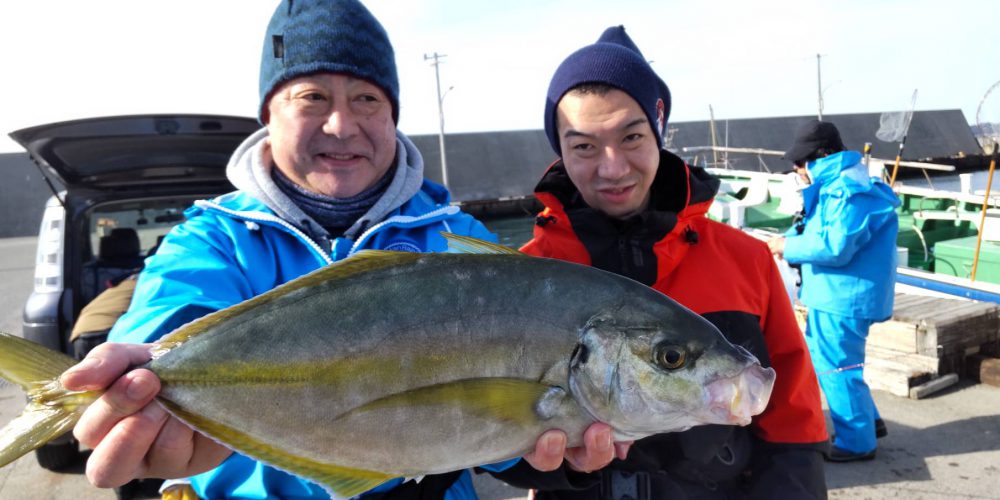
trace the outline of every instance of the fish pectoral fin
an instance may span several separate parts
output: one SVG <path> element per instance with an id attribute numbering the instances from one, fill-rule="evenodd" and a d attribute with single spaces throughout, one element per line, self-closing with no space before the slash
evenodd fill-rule
<path id="1" fill-rule="evenodd" d="M 536 411 L 539 417 L 543 420 L 548 420 L 558 416 L 564 412 L 568 402 L 572 404 L 572 396 L 568 394 L 564 388 L 556 386 L 551 386 L 539 400 L 536 406 Z"/>
<path id="2" fill-rule="evenodd" d="M 386 473 L 346 467 L 330 463 L 322 462 L 291 454 L 277 447 L 254 438 L 238 430 L 215 421 L 187 411 L 178 405 L 168 400 L 160 400 L 161 404 L 173 414 L 199 431 L 227 445 L 236 451 L 272 466 L 322 485 L 331 492 L 342 498 L 349 498 L 365 492 L 395 477 Z M 331 450 L 331 456 L 336 452 Z"/>
<path id="3" fill-rule="evenodd" d="M 526 255 L 519 251 L 506 246 L 486 241 L 471 237 L 444 232 L 441 232 L 442 236 L 448 241 L 448 252 L 453 253 L 480 254 L 495 254 Z"/>
<path id="4" fill-rule="evenodd" d="M 419 407 L 456 407 L 468 414 L 526 425 L 539 419 L 536 409 L 537 402 L 549 391 L 550 387 L 531 380 L 507 378 L 478 378 L 461 380 L 417 388 L 384 397 L 358 407 L 340 416 L 338 420 L 365 418 L 372 413 Z"/>

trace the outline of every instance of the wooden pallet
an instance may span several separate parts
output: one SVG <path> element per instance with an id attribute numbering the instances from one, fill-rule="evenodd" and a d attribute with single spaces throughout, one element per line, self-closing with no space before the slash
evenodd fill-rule
<path id="1" fill-rule="evenodd" d="M 1000 344 L 1000 306 L 992 303 L 904 294 L 896 294 L 893 317 L 888 321 L 873 325 L 869 334 L 866 351 L 865 378 L 871 388 L 885 391 L 904 397 L 920 397 L 929 394 L 929 388 L 938 388 L 943 384 L 934 381 L 946 377 L 950 381 L 957 381 L 957 377 L 966 373 L 965 365 L 970 356 L 985 351 L 995 351 Z"/>
<path id="2" fill-rule="evenodd" d="M 978 382 L 996 387 L 1000 387 L 1000 357 L 983 354 L 977 354 L 969 357 L 966 364 L 966 374 L 969 378 Z"/>

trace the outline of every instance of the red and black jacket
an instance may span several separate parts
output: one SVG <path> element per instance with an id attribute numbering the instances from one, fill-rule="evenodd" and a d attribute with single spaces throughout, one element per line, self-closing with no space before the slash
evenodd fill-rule
<path id="1" fill-rule="evenodd" d="M 808 352 L 773 258 L 766 245 L 736 229 L 704 217 L 719 187 L 719 181 L 702 169 L 690 167 L 674 155 L 664 150 L 651 191 L 650 209 L 627 220 L 612 219 L 586 205 L 559 162 L 552 164 L 536 188 L 536 197 L 547 207 L 537 216 L 533 238 L 521 249 L 526 253 L 591 265 L 629 277 L 663 292 L 715 324 L 731 342 L 744 346 L 778 374 L 768 408 L 753 420 L 748 429 L 729 426 L 701 426 L 685 432 L 653 436 L 636 442 L 625 461 L 613 461 L 609 469 L 649 472 L 656 481 L 670 477 L 671 483 L 655 483 L 650 498 L 685 497 L 685 485 L 700 488 L 698 495 L 714 489 L 732 496 L 734 487 L 749 496 L 761 498 L 826 498 L 822 457 L 828 438 L 817 382 Z M 513 485 L 541 490 L 540 496 L 566 499 L 609 498 L 601 493 L 600 474 L 579 474 L 566 469 L 542 474 L 523 463 L 497 476 Z M 736 453 L 729 461 L 725 455 Z"/>

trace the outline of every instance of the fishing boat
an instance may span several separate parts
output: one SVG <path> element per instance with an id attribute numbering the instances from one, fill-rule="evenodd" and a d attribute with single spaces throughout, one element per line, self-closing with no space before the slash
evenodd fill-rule
<path id="1" fill-rule="evenodd" d="M 900 254 L 897 283 L 918 291 L 928 291 L 1000 304 L 1000 193 L 974 189 L 974 173 L 963 173 L 933 181 L 926 177 L 928 186 L 916 181 L 899 181 L 894 187 L 900 199 L 898 248 Z M 722 180 L 719 194 L 709 211 L 709 217 L 746 230 L 779 234 L 791 227 L 796 213 L 801 209 L 801 188 L 794 175 L 714 167 L 707 169 Z M 954 166 L 929 163 L 900 161 L 900 167 L 946 173 L 954 171 Z M 868 158 L 869 171 L 877 177 L 889 171 L 895 162 L 876 158 Z M 783 154 L 779 151 L 756 150 L 757 154 Z M 683 151 L 688 154 L 705 148 L 692 148 Z"/>

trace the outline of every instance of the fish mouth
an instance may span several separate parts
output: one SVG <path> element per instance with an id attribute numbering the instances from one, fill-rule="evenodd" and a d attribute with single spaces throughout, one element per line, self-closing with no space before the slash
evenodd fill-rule
<path id="1" fill-rule="evenodd" d="M 750 423 L 753 416 L 758 415 L 766 409 L 772 392 L 775 378 L 775 371 L 771 368 L 765 368 L 756 364 L 746 368 L 735 376 L 717 380 L 706 386 L 705 391 L 708 402 L 708 411 L 713 423 L 744 426 Z"/>

